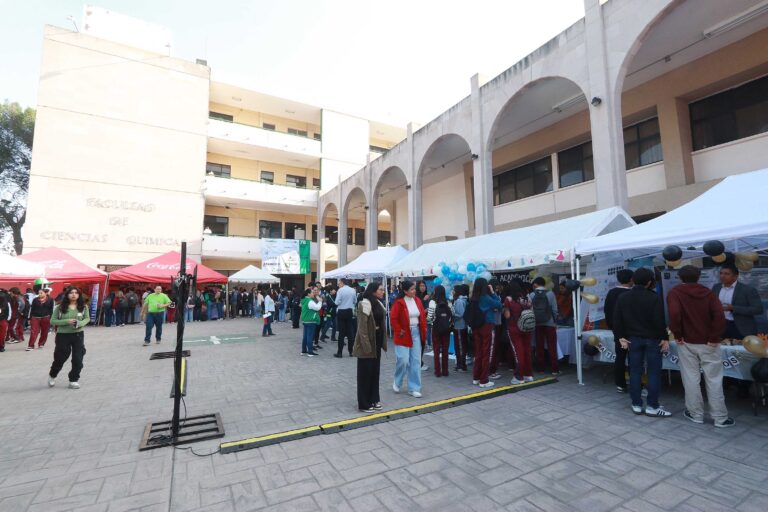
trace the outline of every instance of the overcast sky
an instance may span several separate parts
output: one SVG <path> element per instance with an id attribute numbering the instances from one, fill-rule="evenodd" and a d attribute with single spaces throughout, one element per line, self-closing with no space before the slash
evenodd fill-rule
<path id="1" fill-rule="evenodd" d="M 357 0 L 102 0 L 95 5 L 168 27 L 173 32 L 173 56 L 185 59 L 207 58 L 214 79 L 348 113 L 405 126 L 408 121 L 427 122 L 469 94 L 469 78 L 477 72 L 492 78 L 582 17 L 584 0 L 392 0 L 381 2 Z M 80 25 L 84 3 L 74 0 L 0 0 L 0 98 L 35 106 L 43 28 L 44 24 L 73 27 L 66 17 L 71 14 Z"/>

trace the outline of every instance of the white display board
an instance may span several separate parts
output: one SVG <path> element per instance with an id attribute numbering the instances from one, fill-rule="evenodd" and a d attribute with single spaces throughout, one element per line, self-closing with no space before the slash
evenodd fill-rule
<path id="1" fill-rule="evenodd" d="M 300 274 L 301 267 L 300 252 L 300 240 L 278 239 L 262 239 L 262 269 L 271 274 Z"/>
<path id="2" fill-rule="evenodd" d="M 627 266 L 623 256 L 609 253 L 594 255 L 592 261 L 587 267 L 586 277 L 594 277 L 597 281 L 596 285 L 585 288 L 585 293 L 596 294 L 599 298 L 599 302 L 595 304 L 590 304 L 583 300 L 582 303 L 587 305 L 586 310 L 591 322 L 595 322 L 605 319 L 605 314 L 604 310 L 605 304 L 605 299 L 609 290 L 617 286 L 616 273 Z"/>

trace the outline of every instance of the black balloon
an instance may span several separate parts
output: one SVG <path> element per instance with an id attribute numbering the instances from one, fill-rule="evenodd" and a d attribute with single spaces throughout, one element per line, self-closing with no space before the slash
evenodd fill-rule
<path id="1" fill-rule="evenodd" d="M 677 261 L 681 259 L 683 255 L 682 249 L 678 246 L 674 245 L 671 245 L 664 248 L 662 254 L 663 258 L 667 261 Z"/>
<path id="2" fill-rule="evenodd" d="M 583 347 L 584 353 L 589 356 L 594 357 L 598 355 L 599 351 L 598 347 L 593 346 L 587 343 L 585 343 Z"/>
<path id="3" fill-rule="evenodd" d="M 711 256 L 717 256 L 722 254 L 726 251 L 723 242 L 716 240 L 705 242 L 703 246 L 703 251 L 706 255 Z"/>

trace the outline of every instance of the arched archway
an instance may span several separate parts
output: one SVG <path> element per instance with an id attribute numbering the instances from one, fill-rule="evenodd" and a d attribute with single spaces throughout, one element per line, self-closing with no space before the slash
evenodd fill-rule
<path id="1" fill-rule="evenodd" d="M 332 202 L 327 204 L 320 215 L 317 234 L 313 234 L 313 240 L 316 240 L 318 249 L 317 274 L 319 278 L 324 272 L 337 268 L 339 259 L 338 248 L 339 226 L 339 211 L 335 203 Z"/>
<path id="2" fill-rule="evenodd" d="M 345 221 L 346 233 L 339 233 L 340 237 L 345 237 L 346 243 L 339 243 L 340 250 L 339 252 L 341 264 L 346 264 L 352 261 L 364 251 L 366 246 L 367 216 L 369 208 L 368 202 L 364 191 L 358 187 L 354 187 L 346 197 L 343 211 L 343 215 Z"/>
<path id="3" fill-rule="evenodd" d="M 420 240 L 425 242 L 465 238 L 468 231 L 474 230 L 474 202 L 472 196 L 472 181 L 473 177 L 472 152 L 469 144 L 462 136 L 452 133 L 441 136 L 430 145 L 420 163 L 416 175 L 414 185 L 420 195 L 421 209 L 421 224 L 417 221 L 413 224 L 421 229 Z"/>
<path id="4" fill-rule="evenodd" d="M 370 202 L 370 208 L 377 213 L 375 226 L 371 226 L 372 234 L 376 232 L 376 246 L 378 246 L 379 231 L 385 231 L 380 226 L 381 216 L 379 215 L 382 210 L 386 210 L 390 214 L 389 223 L 384 225 L 388 231 L 391 245 L 400 245 L 408 247 L 410 230 L 409 225 L 408 184 L 407 176 L 401 168 L 394 166 L 384 170 L 374 187 L 373 196 Z"/>

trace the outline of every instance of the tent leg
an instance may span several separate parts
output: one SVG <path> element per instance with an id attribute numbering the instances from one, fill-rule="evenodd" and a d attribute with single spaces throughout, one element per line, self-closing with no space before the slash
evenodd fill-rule
<path id="1" fill-rule="evenodd" d="M 574 318 L 575 338 L 577 346 L 576 349 L 577 373 L 577 380 L 579 385 L 584 385 L 583 378 L 583 363 L 581 337 L 582 326 L 581 311 L 581 302 L 579 298 L 578 292 L 574 292 L 573 296 L 574 304 Z M 574 280 L 580 280 L 580 257 L 576 256 L 575 258 L 575 272 Z M 574 262 L 572 258 L 572 267 Z"/>
<path id="2" fill-rule="evenodd" d="M 103 319 L 106 324 L 106 319 L 103 304 L 107 294 L 109 282 L 109 275 L 108 273 L 105 280 L 103 293 L 101 295 L 101 300 L 98 306 L 100 309 L 100 314 L 97 319 L 96 326 L 98 326 L 101 319 Z"/>

